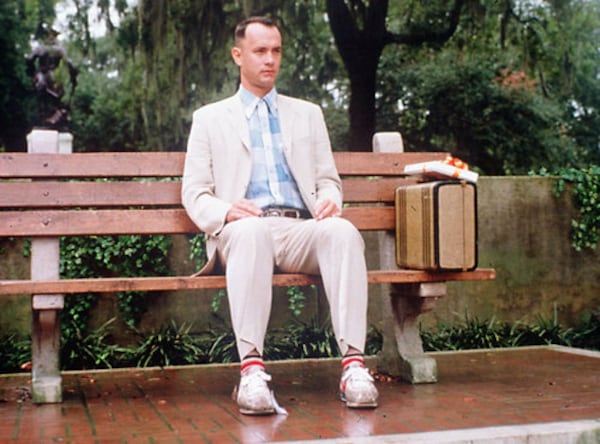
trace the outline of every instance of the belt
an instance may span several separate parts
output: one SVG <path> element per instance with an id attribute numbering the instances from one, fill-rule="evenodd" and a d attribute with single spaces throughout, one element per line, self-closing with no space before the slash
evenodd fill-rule
<path id="1" fill-rule="evenodd" d="M 284 217 L 300 219 L 308 219 L 312 217 L 309 211 L 290 207 L 276 206 L 270 206 L 263 208 L 263 212 L 260 217 Z"/>

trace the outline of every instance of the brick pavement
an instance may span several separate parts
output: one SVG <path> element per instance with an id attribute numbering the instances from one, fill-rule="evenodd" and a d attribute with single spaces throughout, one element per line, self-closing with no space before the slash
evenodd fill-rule
<path id="1" fill-rule="evenodd" d="M 52 405 L 35 405 L 27 398 L 28 374 L 0 376 L 0 415 L 0 442 L 5 443 L 210 443 L 257 443 L 261 442 L 335 439 L 345 443 L 368 440 L 372 437 L 388 442 L 417 442 L 418 433 L 441 433 L 435 440 L 461 430 L 484 428 L 481 436 L 492 436 L 489 427 L 534 425 L 542 423 L 565 429 L 579 421 L 592 421 L 592 435 L 600 440 L 600 353 L 580 352 L 558 347 L 543 347 L 503 350 L 445 353 L 435 354 L 439 371 L 439 383 L 413 386 L 396 380 L 377 382 L 381 394 L 380 407 L 375 410 L 349 410 L 336 398 L 340 361 L 328 359 L 269 363 L 268 367 L 279 403 L 288 410 L 289 416 L 249 417 L 240 414 L 230 396 L 238 375 L 238 365 L 212 365 L 140 370 L 136 369 L 63 373 L 64 403 Z M 481 442 L 470 437 L 468 442 Z"/>

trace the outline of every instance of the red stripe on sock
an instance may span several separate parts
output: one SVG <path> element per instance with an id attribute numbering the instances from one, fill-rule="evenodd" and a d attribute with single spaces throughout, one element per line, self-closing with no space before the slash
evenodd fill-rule
<path id="1" fill-rule="evenodd" d="M 353 356 L 348 356 L 343 358 L 342 361 L 342 368 L 344 369 L 349 365 L 355 362 L 362 364 L 360 365 L 364 365 L 364 357 L 361 355 L 351 355 Z"/>
<path id="2" fill-rule="evenodd" d="M 259 357 L 252 357 L 243 360 L 240 367 L 240 372 L 243 372 L 253 366 L 258 366 L 264 369 L 265 367 L 263 360 Z"/>

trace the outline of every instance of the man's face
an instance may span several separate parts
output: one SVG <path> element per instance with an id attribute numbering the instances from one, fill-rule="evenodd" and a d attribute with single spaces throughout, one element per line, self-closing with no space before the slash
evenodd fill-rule
<path id="1" fill-rule="evenodd" d="M 282 51 L 281 36 L 279 31 L 276 26 L 270 27 L 257 23 L 252 23 L 246 27 L 245 38 L 240 40 L 237 45 L 232 50 L 232 56 L 235 62 L 240 68 L 241 81 L 243 86 L 258 97 L 262 97 L 268 93 L 274 86 L 280 67 Z"/>

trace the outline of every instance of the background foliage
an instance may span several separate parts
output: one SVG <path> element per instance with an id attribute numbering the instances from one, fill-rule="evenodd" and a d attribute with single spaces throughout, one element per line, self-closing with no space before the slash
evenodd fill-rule
<path id="1" fill-rule="evenodd" d="M 486 174 L 524 174 L 531 170 L 579 167 L 600 163 L 600 3 L 592 0 L 477 0 L 431 1 L 305 0 L 291 1 L 269 0 L 208 2 L 189 0 L 6 0 L 0 9 L 3 32 L 0 43 L 6 62 L 0 76 L 0 116 L 2 120 L 0 145 L 6 150 L 24 150 L 24 137 L 32 108 L 32 90 L 24 68 L 24 55 L 29 52 L 29 42 L 43 23 L 53 24 L 62 32 L 61 39 L 81 72 L 72 103 L 72 126 L 77 151 L 128 150 L 184 150 L 192 111 L 200 105 L 234 93 L 239 77 L 229 55 L 233 25 L 241 18 L 251 14 L 269 14 L 280 20 L 284 43 L 284 61 L 278 88 L 283 92 L 310 99 L 323 105 L 336 149 L 368 149 L 373 130 L 402 131 L 408 150 L 449 150 Z"/>
<path id="2" fill-rule="evenodd" d="M 63 361 L 63 368 L 70 369 L 164 366 L 209 363 L 230 363 L 238 360 L 233 333 L 229 330 L 211 329 L 194 335 L 189 324 L 178 325 L 174 323 L 163 326 L 144 336 L 135 344 L 128 347 L 117 346 L 110 342 L 109 335 L 112 321 L 105 324 L 78 338 L 80 342 L 79 348 L 71 350 L 70 360 Z M 463 321 L 450 325 L 440 324 L 434 329 L 421 332 L 424 350 L 431 351 L 481 349 L 555 344 L 600 351 L 600 316 L 597 312 L 587 314 L 575 328 L 563 328 L 555 315 L 552 319 L 539 318 L 531 324 L 509 324 L 493 319 L 479 319 L 466 316 Z M 294 320 L 282 329 L 268 331 L 265 346 L 265 355 L 269 360 L 340 357 L 329 322 L 319 323 L 313 320 L 305 323 Z M 0 373 L 19 372 L 30 358 L 30 340 L 11 333 L 0 335 L 0 356 L 4 357 L 0 364 Z M 382 335 L 378 330 L 370 329 L 367 336 L 366 355 L 376 355 L 382 348 Z"/>
<path id="3" fill-rule="evenodd" d="M 157 235 L 155 236 L 100 236 L 64 238 L 61 242 L 60 267 L 60 275 L 65 278 L 105 277 L 116 276 L 160 276 L 169 274 L 168 251 L 171 244 L 171 238 L 167 236 Z M 108 321 L 98 328 L 91 328 L 90 323 L 91 312 L 97 300 L 97 295 L 89 294 L 67 295 L 61 315 L 61 363 L 66 368 L 85 368 L 110 367 L 109 362 L 114 362 L 117 356 L 129 363 L 127 350 L 111 342 L 110 329 L 115 321 L 121 322 L 134 330 L 147 307 L 146 295 L 142 292 L 122 292 L 117 295 L 117 318 Z"/>
<path id="4" fill-rule="evenodd" d="M 585 249 L 596 250 L 600 237 L 600 166 L 596 165 L 592 165 L 586 168 L 561 168 L 557 170 L 554 192 L 557 197 L 565 190 L 566 184 L 570 184 L 573 188 L 573 201 L 574 205 L 579 211 L 579 217 L 571 221 L 571 245 L 577 251 L 581 251 Z M 537 174 L 544 175 L 550 175 L 547 170 L 543 169 Z"/>

